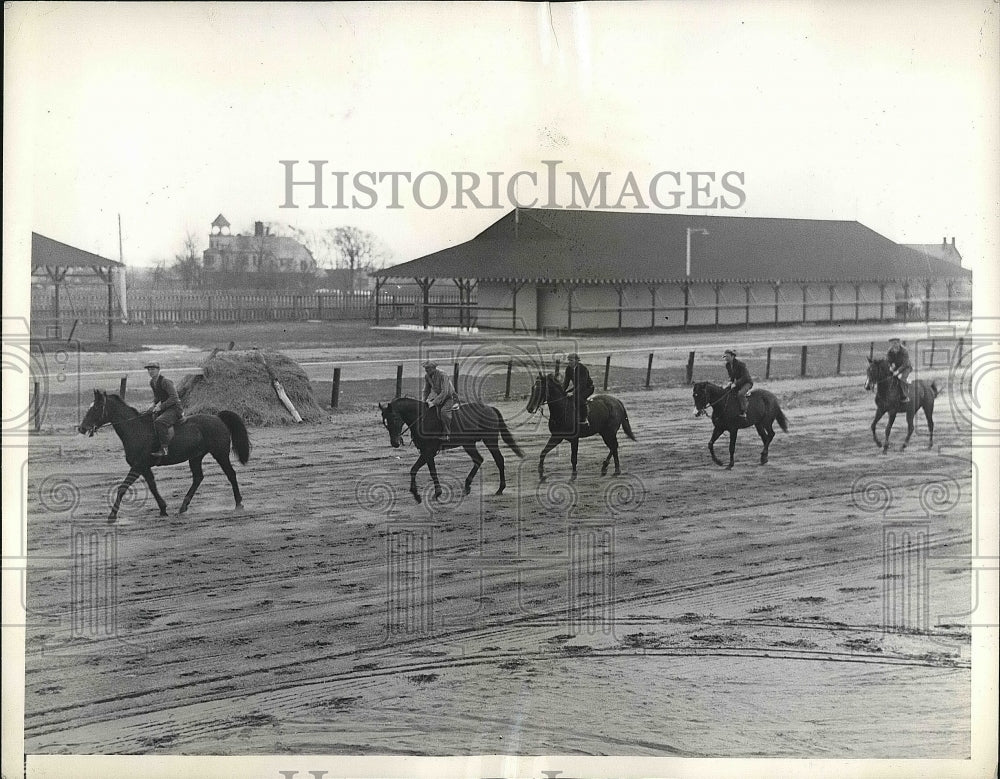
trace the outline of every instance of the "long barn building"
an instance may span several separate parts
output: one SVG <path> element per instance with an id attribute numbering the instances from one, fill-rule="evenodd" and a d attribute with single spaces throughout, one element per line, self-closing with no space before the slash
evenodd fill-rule
<path id="1" fill-rule="evenodd" d="M 810 322 L 890 320 L 943 320 L 968 316 L 971 272 L 962 268 L 954 240 L 945 253 L 897 244 L 858 222 L 772 218 L 728 217 L 543 209 L 515 209 L 468 242 L 374 273 L 379 291 L 391 279 L 415 280 L 427 296 L 431 287 L 460 290 L 462 305 L 424 308 L 424 324 L 454 323 L 523 331 L 554 331 L 756 325 Z"/>

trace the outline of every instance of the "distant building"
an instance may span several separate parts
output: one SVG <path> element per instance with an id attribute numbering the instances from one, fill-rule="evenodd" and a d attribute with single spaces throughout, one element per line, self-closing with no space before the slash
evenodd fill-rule
<path id="1" fill-rule="evenodd" d="M 912 249 L 932 258 L 946 261 L 955 265 L 961 267 L 962 256 L 957 250 L 954 237 L 948 242 L 947 237 L 943 237 L 941 244 L 902 244 L 907 248 Z"/>
<path id="2" fill-rule="evenodd" d="M 324 283 L 327 288 L 340 291 L 349 291 L 352 286 L 352 275 L 353 277 L 353 292 L 369 292 L 375 288 L 375 280 L 369 274 L 368 269 L 356 269 L 352 272 L 349 268 L 326 269 Z"/>
<path id="3" fill-rule="evenodd" d="M 213 222 L 209 238 L 209 248 L 203 252 L 203 268 L 209 272 L 310 273 L 316 270 L 317 264 L 310 250 L 293 238 L 271 234 L 261 221 L 255 222 L 254 235 L 230 234 L 230 223 L 220 213 Z"/>

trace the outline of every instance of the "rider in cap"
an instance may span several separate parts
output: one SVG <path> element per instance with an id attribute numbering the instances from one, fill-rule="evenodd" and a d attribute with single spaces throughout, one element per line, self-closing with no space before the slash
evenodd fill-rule
<path id="1" fill-rule="evenodd" d="M 572 353 L 567 358 L 567 365 L 562 388 L 565 393 L 572 383 L 573 388 L 573 401 L 577 411 L 577 416 L 581 424 L 585 422 L 587 417 L 587 398 L 594 393 L 595 387 L 587 367 L 581 363 L 577 353 Z"/>
<path id="2" fill-rule="evenodd" d="M 900 402 L 906 404 L 909 400 L 907 379 L 913 368 L 907 351 L 898 337 L 889 339 L 890 347 L 886 354 L 890 371 L 898 386 L 901 394 Z"/>
<path id="3" fill-rule="evenodd" d="M 747 394 L 753 385 L 753 381 L 745 364 L 736 358 L 736 353 L 732 348 L 724 351 L 727 372 L 730 380 L 728 386 L 736 390 L 740 407 L 740 417 L 746 418 L 748 403 Z"/>
<path id="4" fill-rule="evenodd" d="M 457 396 L 451 380 L 443 372 L 439 370 L 435 361 L 429 359 L 422 364 L 425 370 L 425 382 L 423 398 L 429 407 L 437 407 L 444 431 L 443 440 L 450 441 L 450 436 L 452 415 Z"/>
<path id="5" fill-rule="evenodd" d="M 174 384 L 160 373 L 159 363 L 151 362 L 144 366 L 151 378 L 150 384 L 154 398 L 154 405 L 148 410 L 154 414 L 153 422 L 156 435 L 156 447 L 153 454 L 160 457 L 166 457 L 170 429 L 181 419 L 182 410 Z"/>

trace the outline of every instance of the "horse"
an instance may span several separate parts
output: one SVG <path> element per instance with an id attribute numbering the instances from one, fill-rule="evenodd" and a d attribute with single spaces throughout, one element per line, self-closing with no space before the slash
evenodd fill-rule
<path id="1" fill-rule="evenodd" d="M 906 438 L 900 449 L 904 451 L 914 431 L 914 417 L 919 409 L 923 410 L 926 418 L 929 434 L 928 450 L 933 448 L 933 438 L 934 430 L 933 413 L 934 401 L 940 391 L 935 381 L 928 382 L 919 379 L 911 382 L 908 402 L 902 404 L 900 387 L 891 374 L 888 360 L 884 358 L 873 359 L 869 356 L 865 389 L 869 391 L 875 389 L 876 414 L 871 425 L 871 431 L 876 445 L 882 448 L 882 453 L 886 454 L 889 447 L 889 436 L 898 412 L 905 411 L 908 429 Z M 885 431 L 885 441 L 881 441 L 877 433 L 877 423 L 887 412 L 889 416 Z"/>
<path id="2" fill-rule="evenodd" d="M 167 456 L 162 458 L 152 452 L 157 441 L 151 412 L 141 413 L 128 405 L 117 395 L 95 390 L 93 402 L 78 428 L 78 433 L 93 436 L 100 427 L 111 424 L 122 443 L 130 470 L 118 488 L 115 501 L 108 518 L 108 523 L 115 523 L 121 500 L 131 484 L 141 475 L 145 480 L 159 508 L 159 516 L 167 516 L 166 504 L 157 489 L 152 468 L 179 464 L 188 460 L 192 475 L 192 484 L 181 505 L 178 513 L 184 514 L 203 479 L 202 460 L 209 453 L 217 461 L 231 483 L 237 510 L 242 508 L 242 499 L 235 472 L 229 458 L 230 447 L 244 466 L 248 462 L 251 446 L 246 427 L 240 416 L 224 409 L 216 415 L 200 414 L 189 416 L 175 426 L 167 450 Z"/>
<path id="3" fill-rule="evenodd" d="M 616 477 L 621 473 L 618 451 L 617 431 L 620 427 L 629 439 L 636 440 L 631 428 L 627 412 L 621 401 L 611 395 L 597 395 L 588 400 L 587 422 L 580 423 L 571 396 L 563 390 L 555 376 L 539 374 L 534 383 L 527 407 L 528 413 L 535 413 L 543 403 L 548 405 L 550 437 L 539 456 L 538 471 L 540 482 L 545 480 L 544 461 L 547 454 L 564 440 L 569 441 L 571 449 L 572 480 L 577 479 L 577 466 L 579 439 L 597 435 L 601 436 L 610 451 L 602 464 L 601 475 L 606 475 L 610 461 L 614 459 Z"/>
<path id="4" fill-rule="evenodd" d="M 764 444 L 760 457 L 760 464 L 767 464 L 769 446 L 775 435 L 773 425 L 776 420 L 783 431 L 788 432 L 788 424 L 776 397 L 771 392 L 764 390 L 754 390 L 749 394 L 746 417 L 740 417 L 739 398 L 734 389 L 721 387 L 710 382 L 699 382 L 694 385 L 693 396 L 697 417 L 707 413 L 706 408 L 711 407 L 714 430 L 708 445 L 713 461 L 720 466 L 725 464 L 715 455 L 714 442 L 725 432 L 729 432 L 729 462 L 727 469 L 733 468 L 738 429 L 754 426 Z"/>
<path id="5" fill-rule="evenodd" d="M 499 446 L 499 437 L 521 458 L 524 454 L 508 429 L 499 409 L 479 403 L 465 403 L 454 409 L 449 440 L 445 441 L 443 427 L 438 412 L 431 412 L 427 404 L 411 397 L 399 397 L 385 405 L 379 404 L 383 425 L 389 433 L 391 445 L 396 449 L 402 445 L 403 432 L 408 429 L 420 455 L 410 470 L 410 491 L 418 504 L 422 501 L 416 485 L 416 474 L 426 463 L 435 487 L 434 498 L 440 498 L 442 491 L 436 471 L 435 457 L 440 450 L 463 447 L 474 463 L 465 480 L 464 493 L 469 494 L 472 483 L 484 460 L 477 448 L 477 442 L 482 441 L 490 452 L 499 470 L 500 484 L 495 494 L 501 495 L 506 487 L 504 458 Z"/>

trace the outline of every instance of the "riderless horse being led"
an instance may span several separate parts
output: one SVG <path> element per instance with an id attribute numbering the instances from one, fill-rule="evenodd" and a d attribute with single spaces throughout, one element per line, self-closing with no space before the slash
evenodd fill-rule
<path id="1" fill-rule="evenodd" d="M 693 394 L 697 417 L 705 414 L 710 406 L 714 430 L 708 446 L 713 460 L 719 466 L 725 465 L 715 454 L 714 443 L 724 432 L 729 432 L 729 469 L 733 467 L 738 429 L 754 426 L 764 444 L 760 457 L 760 464 L 767 464 L 769 446 L 775 435 L 773 424 L 776 420 L 783 431 L 788 432 L 787 421 L 775 396 L 767 390 L 753 389 L 748 396 L 748 406 L 746 416 L 740 417 L 739 397 L 733 388 L 724 388 L 709 382 L 699 382 L 694 385 Z"/>
<path id="2" fill-rule="evenodd" d="M 100 427 L 111 424 L 122 443 L 130 470 L 118 489 L 115 501 L 108 518 L 109 524 L 115 521 L 123 496 L 140 475 L 144 478 L 160 510 L 160 516 L 167 516 L 166 504 L 156 488 L 152 468 L 189 462 L 192 475 L 192 483 L 179 509 L 183 515 L 203 479 L 202 460 L 209 453 L 217 461 L 231 483 L 237 510 L 242 508 L 242 500 L 235 472 L 229 458 L 230 448 L 237 455 L 241 465 L 248 462 L 251 446 L 245 425 L 240 416 L 230 411 L 220 411 L 217 415 L 199 414 L 188 417 L 175 427 L 169 444 L 167 457 L 161 458 L 151 453 L 156 437 L 151 413 L 141 413 L 129 406 L 117 395 L 95 390 L 94 401 L 78 428 L 79 433 L 93 436 Z"/>
<path id="3" fill-rule="evenodd" d="M 539 374 L 534 383 L 527 407 L 528 413 L 535 413 L 542 404 L 547 404 L 549 413 L 549 425 L 550 437 L 539 457 L 538 469 L 539 479 L 544 482 L 545 476 L 543 467 L 546 455 L 564 440 L 569 441 L 571 449 L 572 480 L 576 480 L 579 439 L 600 434 L 610 452 L 602 464 L 601 475 L 606 475 L 612 457 L 614 459 L 616 477 L 621 473 L 618 451 L 617 431 L 620 427 L 631 440 L 635 440 L 626 410 L 621 401 L 611 395 L 596 395 L 588 400 L 587 422 L 580 423 L 571 395 L 564 392 L 555 376 Z"/>
<path id="4" fill-rule="evenodd" d="M 439 413 L 415 398 L 400 397 L 385 405 L 379 404 L 383 425 L 389 433 L 391 445 L 395 448 L 402 446 L 403 434 L 408 428 L 414 444 L 421 454 L 410 470 L 410 490 L 418 504 L 422 500 L 416 485 L 416 473 L 426 463 L 435 487 L 434 497 L 439 498 L 442 493 L 434 459 L 438 452 L 445 449 L 463 447 L 473 461 L 473 467 L 465 479 L 464 493 L 469 494 L 472 482 L 484 460 L 477 448 L 477 442 L 482 441 L 490 452 L 499 470 L 500 485 L 495 494 L 502 494 L 506 486 L 504 458 L 499 447 L 500 437 L 520 457 L 525 456 L 507 427 L 502 415 L 496 408 L 479 403 L 462 403 L 453 413 L 449 440 L 445 440 Z"/>
<path id="5" fill-rule="evenodd" d="M 906 438 L 901 447 L 901 451 L 905 449 L 914 431 L 914 418 L 919 408 L 924 410 L 929 434 L 928 450 L 933 448 L 933 436 L 934 430 L 933 413 L 934 401 L 940 391 L 935 381 L 928 382 L 919 379 L 911 382 L 908 402 L 901 403 L 901 387 L 892 375 L 888 360 L 884 358 L 874 359 L 868 358 L 867 378 L 865 386 L 866 390 L 875 390 L 876 415 L 871 425 L 872 435 L 877 446 L 882 447 L 882 454 L 887 453 L 889 446 L 889 438 L 897 413 L 904 411 L 906 415 L 908 430 Z M 887 412 L 889 416 L 886 426 L 884 443 L 879 438 L 876 427 L 879 421 Z"/>

